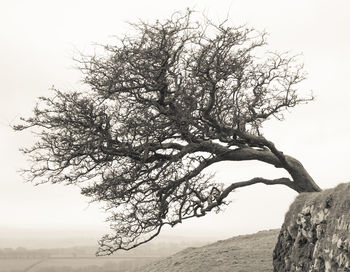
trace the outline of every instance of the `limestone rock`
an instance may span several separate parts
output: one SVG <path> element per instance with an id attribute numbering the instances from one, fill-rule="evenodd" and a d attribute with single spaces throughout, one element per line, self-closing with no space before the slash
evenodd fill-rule
<path id="1" fill-rule="evenodd" d="M 291 272 L 297 271 L 310 272 L 350 272 L 350 183 L 348 184 L 341 184 L 333 189 L 329 189 L 319 193 L 301 193 L 292 204 L 286 215 L 285 220 L 280 232 L 273 256 L 274 272 L 282 272 L 286 271 Z"/>

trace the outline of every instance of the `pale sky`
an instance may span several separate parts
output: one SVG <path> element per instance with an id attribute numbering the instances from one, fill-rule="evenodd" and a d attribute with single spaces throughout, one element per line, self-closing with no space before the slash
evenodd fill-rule
<path id="1" fill-rule="evenodd" d="M 302 86 L 315 94 L 316 101 L 292 110 L 284 122 L 270 122 L 263 131 L 266 137 L 274 142 L 280 150 L 299 159 L 317 183 L 323 188 L 333 187 L 339 183 L 350 181 L 349 167 L 350 145 L 350 105 L 349 69 L 350 57 L 350 0 L 303 0 L 287 1 L 275 0 L 169 1 L 63 0 L 1 0 L 0 5 L 0 163 L 0 227 L 19 228 L 46 228 L 99 229 L 106 228 L 105 215 L 96 205 L 89 205 L 88 200 L 80 195 L 77 188 L 58 185 L 44 185 L 35 187 L 31 184 L 24 183 L 17 171 L 27 164 L 18 148 L 34 142 L 28 133 L 14 133 L 8 125 L 16 123 L 20 116 L 29 116 L 38 96 L 51 94 L 49 90 L 52 85 L 62 90 L 79 89 L 81 76 L 72 59 L 78 56 L 77 52 L 91 52 L 94 43 L 114 42 L 112 36 L 121 36 L 127 32 L 128 27 L 125 21 L 152 20 L 166 18 L 175 11 L 189 7 L 204 13 L 215 21 L 221 21 L 228 17 L 233 24 L 240 25 L 244 24 L 270 33 L 268 40 L 270 50 L 287 51 L 297 54 L 302 53 L 308 78 Z M 296 195 L 292 190 L 279 186 L 256 185 L 239 190 L 231 195 L 232 202 L 225 212 L 191 220 L 171 230 L 165 230 L 166 235 L 205 235 L 224 238 L 239 234 L 280 227 L 285 213 Z M 282 171 L 261 163 L 241 162 L 216 165 L 217 178 L 227 183 L 249 179 L 255 176 L 270 178 L 288 175 Z"/>

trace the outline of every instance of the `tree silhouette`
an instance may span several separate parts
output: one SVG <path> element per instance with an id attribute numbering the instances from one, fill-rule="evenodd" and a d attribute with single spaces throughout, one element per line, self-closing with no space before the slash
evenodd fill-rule
<path id="1" fill-rule="evenodd" d="M 81 58 L 80 64 L 88 90 L 63 92 L 55 89 L 53 96 L 40 98 L 32 117 L 22 119 L 23 123 L 14 128 L 18 130 L 33 128 L 39 139 L 32 147 L 23 150 L 32 160 L 32 167 L 24 171 L 27 179 L 36 183 L 59 183 L 80 185 L 83 194 L 96 201 L 105 203 L 113 233 L 101 238 L 98 255 L 111 254 L 119 249 L 131 249 L 156 237 L 164 225 L 173 226 L 189 218 L 202 216 L 225 205 L 225 198 L 236 188 L 259 183 L 270 185 L 280 184 L 285 185 L 298 192 L 321 191 L 299 161 L 277 149 L 274 144 L 261 134 L 263 122 L 272 118 L 283 119 L 283 114 L 287 109 L 312 100 L 312 96 L 300 94 L 297 88 L 299 83 L 304 80 L 303 67 L 295 57 L 277 53 L 260 53 L 266 43 L 265 34 L 249 28 L 227 26 L 227 23 L 215 24 L 207 20 L 200 22 L 194 20 L 192 11 L 182 13 L 174 13 L 170 19 L 153 23 L 140 22 L 133 25 L 135 32 L 120 39 L 117 44 L 104 46 L 105 54 Z M 258 177 L 226 186 L 215 181 L 214 177 L 203 171 L 211 165 L 225 161 L 243 161 L 256 160 L 287 170 L 288 177 L 271 180 Z"/>

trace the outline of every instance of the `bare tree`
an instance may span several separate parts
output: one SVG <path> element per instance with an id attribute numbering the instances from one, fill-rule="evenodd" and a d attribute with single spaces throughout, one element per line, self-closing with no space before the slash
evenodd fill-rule
<path id="1" fill-rule="evenodd" d="M 297 91 L 298 83 L 304 80 L 303 68 L 296 59 L 285 54 L 269 53 L 259 54 L 266 43 L 264 34 L 252 29 L 216 24 L 206 20 L 200 23 L 194 20 L 192 12 L 176 13 L 169 19 L 162 22 L 133 24 L 135 33 L 118 40 L 118 44 L 104 46 L 105 54 L 101 56 L 83 57 L 80 62 L 88 92 L 62 92 L 55 89 L 52 97 L 41 97 L 32 117 L 23 119 L 24 123 L 14 128 L 18 130 L 33 128 L 39 139 L 32 147 L 23 150 L 33 161 L 31 168 L 25 171 L 29 180 L 35 183 L 59 183 L 80 185 L 82 193 L 96 201 L 105 203 L 113 233 L 101 238 L 98 255 L 110 254 L 120 249 L 128 250 L 149 241 L 158 235 L 164 225 L 173 226 L 189 218 L 203 216 L 213 210 L 219 211 L 226 198 L 235 188 L 261 183 L 269 185 L 283 184 L 298 192 L 312 192 L 321 190 L 298 160 L 281 152 L 261 134 L 262 123 L 272 118 L 283 119 L 283 114 L 287 109 L 312 100 L 312 96 L 302 95 Z M 259 177 L 225 186 L 203 171 L 213 164 L 225 161 L 243 161 L 256 160 L 287 170 L 288 176 L 272 180 Z"/>

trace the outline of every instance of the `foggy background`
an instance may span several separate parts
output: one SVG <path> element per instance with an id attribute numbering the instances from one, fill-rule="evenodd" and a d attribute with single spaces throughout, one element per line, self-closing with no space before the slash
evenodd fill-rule
<path id="1" fill-rule="evenodd" d="M 227 18 L 234 25 L 246 25 L 269 33 L 267 49 L 296 54 L 302 53 L 308 78 L 300 87 L 313 92 L 317 99 L 307 105 L 299 106 L 291 111 L 283 122 L 273 121 L 267 122 L 263 130 L 264 135 L 282 151 L 300 160 L 321 188 L 335 187 L 339 182 L 349 182 L 350 128 L 350 92 L 349 88 L 350 38 L 350 2 L 345 0 L 280 1 L 276 0 L 164 1 L 54 0 L 0 0 L 0 204 L 0 247 L 14 247 L 22 245 L 27 247 L 68 246 L 83 244 L 94 244 L 109 227 L 104 221 L 106 216 L 97 204 L 89 204 L 88 199 L 81 196 L 78 188 L 47 184 L 36 187 L 24 182 L 17 170 L 26 167 L 27 162 L 18 149 L 33 143 L 34 139 L 28 132 L 14 133 L 9 126 L 19 121 L 19 117 L 30 115 L 38 96 L 51 94 L 49 90 L 52 85 L 61 90 L 83 90 L 88 87 L 80 84 L 81 74 L 75 67 L 74 57 L 79 57 L 79 52 L 88 54 L 93 52 L 95 44 L 115 43 L 115 35 L 121 37 L 128 32 L 127 21 L 134 22 L 140 19 L 151 22 L 155 20 L 168 18 L 174 11 L 183 11 L 188 7 L 205 14 L 215 22 L 221 22 Z M 165 228 L 159 239 L 182 237 L 207 240 L 228 238 L 238 234 L 250 233 L 265 229 L 279 228 L 283 221 L 285 212 L 297 194 L 290 189 L 282 186 L 256 185 L 240 189 L 231 194 L 232 203 L 220 214 L 213 213 L 202 218 L 188 221 L 172 229 Z M 226 183 L 246 180 L 258 176 L 269 178 L 285 176 L 284 172 L 262 163 L 250 162 L 234 162 L 217 165 L 210 170 L 217 172 L 217 179 Z"/>

